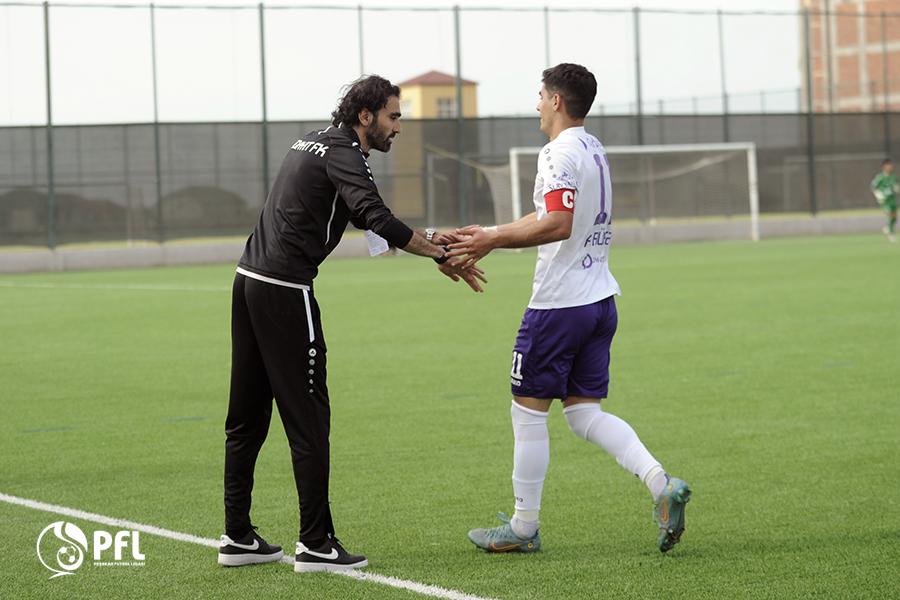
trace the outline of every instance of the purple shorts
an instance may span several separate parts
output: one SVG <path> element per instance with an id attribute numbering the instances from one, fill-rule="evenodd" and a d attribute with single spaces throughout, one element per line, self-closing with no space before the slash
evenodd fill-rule
<path id="1" fill-rule="evenodd" d="M 514 347 L 511 375 L 511 387 L 513 395 L 543 399 L 564 399 L 571 395 L 593 398 L 607 398 L 609 378 L 610 348 L 617 326 L 617 314 L 614 297 L 610 296 L 593 304 L 559 309 L 526 309 Z"/>

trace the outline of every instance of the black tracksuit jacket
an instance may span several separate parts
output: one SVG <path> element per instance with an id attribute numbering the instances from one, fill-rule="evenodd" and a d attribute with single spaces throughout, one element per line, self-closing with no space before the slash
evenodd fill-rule
<path id="1" fill-rule="evenodd" d="M 381 198 L 366 159 L 368 155 L 360 149 L 358 136 L 352 128 L 331 126 L 325 129 L 310 132 L 295 143 L 287 153 L 255 228 L 247 241 L 239 266 L 254 273 L 290 283 L 311 285 L 321 263 L 338 244 L 348 224 L 377 233 L 392 245 L 401 248 L 407 246 L 414 232 L 393 215 Z"/>

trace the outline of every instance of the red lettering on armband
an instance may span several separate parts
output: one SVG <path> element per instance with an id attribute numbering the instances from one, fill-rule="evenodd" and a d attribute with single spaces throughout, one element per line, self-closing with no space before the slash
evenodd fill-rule
<path id="1" fill-rule="evenodd" d="M 547 212 L 560 211 L 566 211 L 574 214 L 576 190 L 572 189 L 556 189 L 544 195 L 545 204 Z"/>

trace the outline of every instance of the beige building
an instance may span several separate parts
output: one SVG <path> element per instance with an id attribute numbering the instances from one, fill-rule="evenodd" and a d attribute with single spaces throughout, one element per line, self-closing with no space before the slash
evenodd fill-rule
<path id="1" fill-rule="evenodd" d="M 900 0 L 801 0 L 801 6 L 810 10 L 810 51 L 812 71 L 813 110 L 817 112 L 878 111 L 900 109 Z M 806 79 L 804 75 L 802 103 L 805 109 L 808 92 Z M 801 65 L 806 73 L 805 49 L 801 47 Z"/>
<path id="2" fill-rule="evenodd" d="M 404 118 L 410 119 L 457 118 L 457 107 L 456 80 L 454 76 L 433 70 L 398 84 L 401 88 L 401 111 Z M 468 118 L 477 116 L 477 82 L 462 79 L 463 112 L 462 116 Z"/>
<path id="3" fill-rule="evenodd" d="M 426 217 L 425 191 L 425 145 L 423 124 L 408 121 L 422 119 L 453 119 L 457 118 L 456 105 L 456 81 L 454 76 L 436 71 L 431 71 L 398 84 L 401 88 L 401 110 L 404 121 L 400 141 L 392 148 L 390 157 L 395 175 L 391 184 L 390 197 L 391 208 L 400 218 L 421 219 Z M 477 117 L 476 83 L 468 80 L 462 80 L 463 102 L 463 117 L 470 118 Z M 454 147 L 447 151 L 456 151 Z"/>

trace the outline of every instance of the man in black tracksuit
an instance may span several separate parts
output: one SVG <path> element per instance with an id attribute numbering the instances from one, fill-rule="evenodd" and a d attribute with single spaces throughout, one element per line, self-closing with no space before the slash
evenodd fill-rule
<path id="1" fill-rule="evenodd" d="M 300 506 L 301 524 L 294 571 L 314 571 L 366 567 L 366 557 L 348 554 L 336 539 L 328 502 L 330 408 L 326 380 L 326 347 L 313 285 L 320 264 L 338 244 L 348 223 L 375 232 L 392 245 L 411 253 L 433 258 L 443 273 L 455 281 L 462 279 L 478 292 L 484 274 L 476 269 L 465 270 L 447 259 L 445 246 L 454 236 L 429 230 L 422 236 L 397 219 L 382 201 L 366 159 L 371 148 L 387 152 L 400 129 L 399 88 L 383 78 L 374 75 L 355 82 L 341 100 L 330 127 L 307 134 L 289 149 L 238 265 L 232 296 L 232 363 L 230 396 L 226 427 L 224 498 L 226 534 L 220 540 L 219 563 L 230 567 L 281 559 L 281 547 L 269 544 L 256 533 L 249 519 L 255 462 L 268 431 L 274 396 L 288 437 Z"/>

